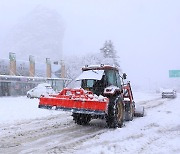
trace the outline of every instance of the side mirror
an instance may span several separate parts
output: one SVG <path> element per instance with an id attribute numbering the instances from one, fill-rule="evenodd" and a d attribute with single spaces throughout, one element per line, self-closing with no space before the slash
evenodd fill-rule
<path id="1" fill-rule="evenodd" d="M 127 75 L 126 73 L 123 73 L 123 79 L 126 79 Z"/>

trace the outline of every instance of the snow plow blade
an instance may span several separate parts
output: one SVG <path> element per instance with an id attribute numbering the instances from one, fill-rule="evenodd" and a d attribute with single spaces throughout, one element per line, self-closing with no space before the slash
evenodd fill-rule
<path id="1" fill-rule="evenodd" d="M 88 91 L 86 91 L 83 89 L 70 89 L 66 88 L 62 90 L 57 96 L 43 97 L 40 98 L 39 108 L 50 109 L 59 110 L 70 111 L 74 113 L 79 113 L 95 115 L 105 115 L 109 101 L 109 99 L 105 97 L 99 98 L 100 97 L 95 97 L 92 92 Z"/>
<path id="2" fill-rule="evenodd" d="M 145 107 L 142 107 L 136 104 L 134 114 L 135 117 L 143 117 L 145 113 L 144 108 Z"/>

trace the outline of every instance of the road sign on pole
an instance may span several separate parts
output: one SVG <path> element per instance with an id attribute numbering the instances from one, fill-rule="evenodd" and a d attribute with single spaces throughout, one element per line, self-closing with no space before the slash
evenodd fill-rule
<path id="1" fill-rule="evenodd" d="M 180 77 L 180 70 L 169 70 L 169 77 L 171 78 L 175 78 Z"/>

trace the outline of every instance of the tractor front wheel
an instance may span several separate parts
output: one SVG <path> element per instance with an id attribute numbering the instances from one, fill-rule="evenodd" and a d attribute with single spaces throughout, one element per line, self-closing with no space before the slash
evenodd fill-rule
<path id="1" fill-rule="evenodd" d="M 134 101 L 133 103 L 127 102 L 125 106 L 125 120 L 128 121 L 132 121 L 134 117 L 134 112 L 135 108 L 134 105 Z"/>

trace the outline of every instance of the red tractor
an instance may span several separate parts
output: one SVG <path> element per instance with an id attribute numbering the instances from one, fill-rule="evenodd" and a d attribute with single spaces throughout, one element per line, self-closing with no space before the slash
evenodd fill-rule
<path id="1" fill-rule="evenodd" d="M 143 106 L 137 113 L 136 110 L 136 106 L 134 101 L 132 92 L 130 82 L 124 83 L 124 79 L 126 79 L 126 73 L 120 76 L 118 68 L 113 66 L 105 65 L 101 65 L 99 66 L 87 66 L 82 68 L 82 74 L 76 79 L 81 81 L 81 89 L 73 89 L 65 88 L 57 95 L 46 97 L 41 97 L 40 99 L 39 108 L 53 109 L 58 110 L 60 109 L 64 110 L 68 110 L 72 112 L 73 119 L 77 124 L 81 125 L 85 125 L 89 123 L 91 119 L 95 118 L 106 119 L 107 124 L 109 128 L 113 128 L 122 127 L 124 120 L 128 121 L 133 119 L 134 116 L 144 116 L 144 110 Z"/>

